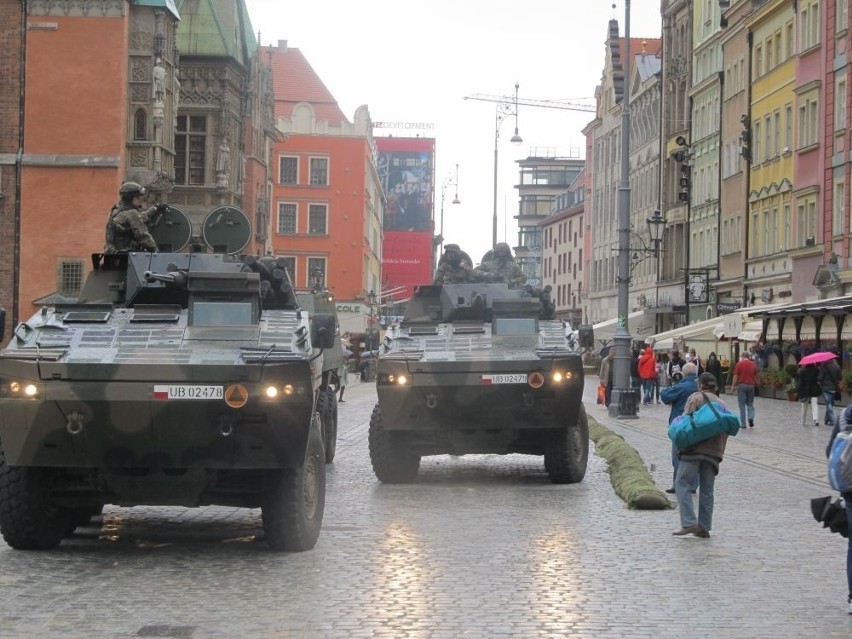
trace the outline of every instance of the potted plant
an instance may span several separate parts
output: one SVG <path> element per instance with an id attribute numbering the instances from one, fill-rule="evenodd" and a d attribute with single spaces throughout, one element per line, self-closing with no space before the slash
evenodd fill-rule
<path id="1" fill-rule="evenodd" d="M 779 370 L 766 368 L 758 371 L 757 379 L 760 395 L 763 397 L 774 398 L 775 389 L 783 386 L 784 384 L 780 379 Z"/>
<path id="2" fill-rule="evenodd" d="M 846 370 L 842 372 L 840 384 L 840 391 L 847 393 L 852 393 L 852 370 Z"/>
<path id="3" fill-rule="evenodd" d="M 785 386 L 788 401 L 797 401 L 798 397 L 797 393 L 798 371 L 798 366 L 795 364 L 788 364 L 784 367 L 784 371 L 787 376 L 787 382 Z"/>

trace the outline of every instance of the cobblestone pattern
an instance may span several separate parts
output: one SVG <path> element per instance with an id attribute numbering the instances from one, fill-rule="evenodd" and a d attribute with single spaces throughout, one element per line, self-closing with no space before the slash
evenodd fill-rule
<path id="1" fill-rule="evenodd" d="M 821 528 L 810 516 L 808 498 L 828 494 L 823 450 L 829 429 L 798 426 L 798 405 L 758 399 L 756 428 L 733 439 L 717 483 L 713 537 L 707 540 L 671 537 L 678 524 L 677 511 L 628 511 L 613 493 L 603 462 L 593 455 L 583 484 L 560 486 L 549 483 L 540 457 L 491 455 L 426 458 L 417 482 L 400 486 L 380 485 L 370 468 L 366 436 L 376 392 L 371 383 L 348 385 L 340 414 L 340 440 L 335 463 L 330 467 L 324 528 L 314 551 L 288 555 L 272 553 L 254 537 L 261 534 L 259 512 L 228 508 L 107 508 L 102 524 L 83 529 L 52 552 L 19 552 L 0 545 L 0 637 L 124 638 L 343 637 L 476 637 L 787 638 L 852 636 L 852 618 L 846 614 L 843 567 L 845 540 Z M 593 403 L 596 378 L 586 381 L 589 414 L 626 437 L 652 466 L 654 479 L 665 488 L 671 480 L 666 406 L 643 407 L 639 420 L 615 421 Z"/>

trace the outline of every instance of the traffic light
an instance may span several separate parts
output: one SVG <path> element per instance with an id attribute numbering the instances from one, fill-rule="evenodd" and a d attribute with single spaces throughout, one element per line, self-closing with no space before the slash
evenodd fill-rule
<path id="1" fill-rule="evenodd" d="M 681 174 L 679 180 L 679 190 L 678 199 L 682 202 L 689 202 L 690 197 L 690 178 L 691 170 L 688 165 L 682 165 L 680 170 Z"/>
<path id="2" fill-rule="evenodd" d="M 743 126 L 743 129 L 740 135 L 740 154 L 746 161 L 750 163 L 752 158 L 751 155 L 751 135 L 750 118 L 746 115 L 741 116 L 741 122 Z"/>
<path id="3" fill-rule="evenodd" d="M 683 136 L 678 136 L 675 140 L 679 147 L 673 154 L 673 158 L 680 164 L 680 175 L 678 183 L 679 190 L 678 195 L 678 200 L 685 203 L 689 202 L 690 198 L 691 174 L 691 150 L 687 139 Z"/>

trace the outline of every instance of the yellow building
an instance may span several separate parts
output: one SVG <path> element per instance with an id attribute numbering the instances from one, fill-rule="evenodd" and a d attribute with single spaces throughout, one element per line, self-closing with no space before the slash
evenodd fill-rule
<path id="1" fill-rule="evenodd" d="M 746 298 L 748 303 L 778 301 L 791 297 L 792 258 L 787 253 L 793 245 L 794 134 L 796 130 L 795 111 L 796 48 L 794 23 L 795 15 L 791 3 L 784 0 L 769 0 L 749 17 L 751 71 L 750 120 L 750 145 L 751 159 L 748 194 L 748 211 L 746 223 Z"/>

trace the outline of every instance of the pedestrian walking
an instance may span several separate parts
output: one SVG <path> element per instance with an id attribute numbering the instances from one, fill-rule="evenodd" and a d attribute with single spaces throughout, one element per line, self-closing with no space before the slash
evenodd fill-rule
<path id="1" fill-rule="evenodd" d="M 715 352 L 711 352 L 707 357 L 705 372 L 713 374 L 716 379 L 717 384 L 718 394 L 723 394 L 725 390 L 725 382 L 723 377 L 721 363 Z"/>
<path id="2" fill-rule="evenodd" d="M 699 377 L 705 371 L 703 365 L 702 359 L 697 353 L 695 348 L 691 348 L 687 357 L 687 361 L 696 364 Z"/>
<path id="3" fill-rule="evenodd" d="M 631 353 L 631 363 L 630 367 L 631 385 L 631 389 L 638 390 L 642 387 L 642 381 L 639 372 L 639 362 L 641 355 L 640 349 L 634 348 Z"/>
<path id="4" fill-rule="evenodd" d="M 662 354 L 658 354 L 656 357 L 656 371 L 657 373 L 655 381 L 655 394 L 657 403 L 662 403 L 660 393 L 662 388 L 667 387 L 666 368 Z"/>
<path id="5" fill-rule="evenodd" d="M 643 405 L 649 405 L 653 403 L 654 384 L 657 375 L 655 353 L 649 345 L 640 356 L 637 367 L 643 390 Z"/>
<path id="6" fill-rule="evenodd" d="M 847 406 L 841 414 L 839 418 L 834 425 L 826 450 L 826 456 L 829 456 L 835 439 L 841 429 L 848 429 L 852 423 L 852 406 Z M 847 584 L 848 588 L 847 609 L 848 614 L 852 616 L 852 533 L 848 538 L 846 565 Z M 847 518 L 847 522 L 852 526 L 852 492 L 842 493 Z"/>
<path id="7" fill-rule="evenodd" d="M 799 401 L 801 405 L 801 424 L 805 426 L 808 404 L 811 405 L 812 420 L 814 426 L 819 426 L 819 408 L 818 399 L 822 394 L 818 379 L 819 372 L 815 364 L 809 364 L 799 369 L 796 386 L 796 390 Z"/>
<path id="8" fill-rule="evenodd" d="M 613 387 L 613 363 L 615 356 L 615 347 L 610 347 L 606 357 L 602 360 L 599 375 L 600 383 L 605 386 L 605 406 L 608 407 L 611 401 L 611 395 Z"/>
<path id="9" fill-rule="evenodd" d="M 683 370 L 675 373 L 676 377 L 682 375 L 682 379 L 661 391 L 661 398 L 664 403 L 671 406 L 668 424 L 671 424 L 674 419 L 682 415 L 688 399 L 692 394 L 698 390 L 697 381 L 697 367 L 693 364 L 689 363 L 684 365 Z M 671 455 L 673 471 L 672 487 L 665 491 L 670 494 L 674 494 L 679 462 L 678 450 L 672 441 L 672 451 Z"/>
<path id="10" fill-rule="evenodd" d="M 337 373 L 339 385 L 339 395 L 338 402 L 344 402 L 343 396 L 346 387 L 348 383 L 348 362 L 344 361 L 338 368 Z"/>
<path id="11" fill-rule="evenodd" d="M 741 428 L 746 428 L 746 418 L 750 427 L 754 428 L 755 410 L 754 405 L 755 389 L 758 371 L 757 366 L 748 352 L 743 352 L 740 359 L 734 367 L 732 385 L 732 392 L 737 392 Z"/>
<path id="12" fill-rule="evenodd" d="M 709 538 L 712 525 L 715 480 L 723 458 L 728 435 L 723 433 L 697 443 L 679 453 L 679 464 L 675 483 L 681 527 L 672 534 L 679 536 L 691 534 L 701 538 Z M 718 402 L 721 407 L 726 408 L 718 396 L 718 389 L 715 376 L 709 373 L 704 373 L 698 377 L 698 391 L 689 396 L 684 409 L 684 414 L 688 415 L 698 410 L 707 402 Z M 698 494 L 698 518 L 695 514 L 693 495 L 696 482 Z"/>
<path id="13" fill-rule="evenodd" d="M 666 365 L 666 371 L 668 383 L 670 386 L 676 381 L 674 377 L 676 373 L 682 373 L 683 368 L 687 362 L 681 357 L 678 349 L 673 349 L 671 352 L 668 363 Z"/>
<path id="14" fill-rule="evenodd" d="M 831 425 L 835 422 L 834 405 L 835 401 L 840 399 L 839 383 L 842 375 L 841 370 L 835 358 L 821 363 L 818 370 L 818 380 L 825 405 L 825 424 Z"/>

